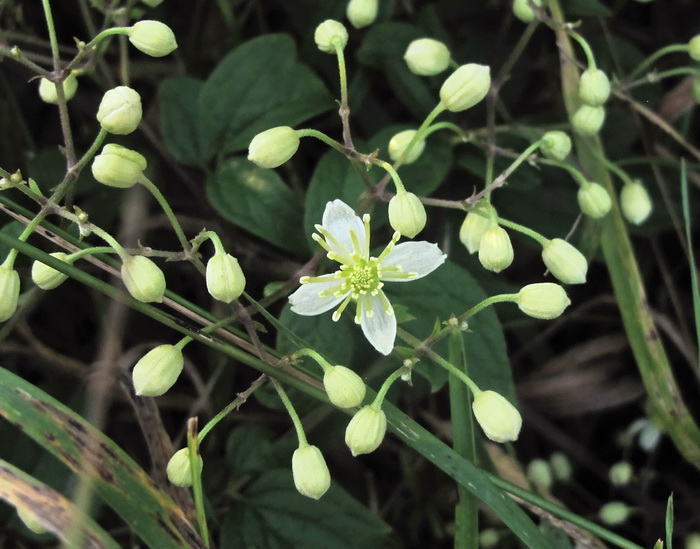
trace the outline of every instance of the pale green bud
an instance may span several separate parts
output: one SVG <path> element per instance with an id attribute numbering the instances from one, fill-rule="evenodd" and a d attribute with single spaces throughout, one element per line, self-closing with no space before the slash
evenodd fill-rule
<path id="1" fill-rule="evenodd" d="M 52 81 L 42 77 L 39 83 L 39 94 L 42 100 L 47 103 L 54 104 L 58 104 L 58 98 L 56 86 Z M 76 93 L 78 85 L 78 81 L 76 75 L 72 73 L 67 76 L 63 82 L 63 88 L 66 101 L 70 100 Z"/>
<path id="2" fill-rule="evenodd" d="M 329 19 L 318 25 L 315 30 L 314 39 L 317 46 L 322 52 L 332 54 L 337 53 L 335 48 L 337 45 L 340 49 L 344 49 L 348 40 L 348 35 L 346 27 L 341 22 Z"/>
<path id="3" fill-rule="evenodd" d="M 478 255 L 480 262 L 485 269 L 498 273 L 510 266 L 514 258 L 514 254 L 511 242 L 508 234 L 503 228 L 496 224 L 492 226 L 484 232 L 479 244 Z"/>
<path id="4" fill-rule="evenodd" d="M 346 16 L 353 26 L 358 29 L 365 27 L 373 23 L 377 17 L 378 9 L 378 0 L 350 0 L 346 10 Z"/>
<path id="5" fill-rule="evenodd" d="M 377 449 L 385 436 L 387 423 L 385 415 L 381 408 L 373 405 L 368 405 L 361 408 L 353 417 L 346 428 L 345 437 L 345 441 L 353 456 L 370 453 Z"/>
<path id="6" fill-rule="evenodd" d="M 513 14 L 520 20 L 525 23 L 531 23 L 535 18 L 535 14 L 529 4 L 528 0 L 514 0 L 513 5 Z M 533 4 L 540 7 L 542 6 L 541 0 L 533 0 Z"/>
<path id="7" fill-rule="evenodd" d="M 490 74 L 490 69 L 487 65 L 472 64 L 463 65 L 453 72 L 443 84 L 439 94 L 442 105 L 448 110 L 454 112 L 459 112 L 467 109 L 479 103 L 487 94 L 489 90 L 491 81 Z"/>
<path id="8" fill-rule="evenodd" d="M 132 186 L 138 182 L 147 166 L 146 159 L 139 153 L 116 144 L 108 144 L 103 147 L 102 152 L 94 158 L 91 168 L 94 178 L 99 182 L 108 186 L 120 188 L 127 188 Z"/>
<path id="9" fill-rule="evenodd" d="M 229 303 L 235 300 L 242 294 L 245 287 L 246 281 L 245 277 L 239 264 L 238 260 L 229 254 L 223 253 L 217 253 L 207 262 L 206 271 L 206 284 L 209 294 L 216 299 L 225 303 Z"/>
<path id="10" fill-rule="evenodd" d="M 582 73 L 579 84 L 579 98 L 585 104 L 594 107 L 602 106 L 609 98 L 611 89 L 609 80 L 605 72 L 599 69 L 593 69 L 589 68 Z"/>
<path id="11" fill-rule="evenodd" d="M 430 76 L 439 74 L 448 68 L 450 62 L 451 56 L 450 52 L 446 45 L 440 41 L 428 38 L 423 38 L 412 41 L 409 45 L 404 55 L 404 58 L 410 71 L 416 75 L 425 76 Z"/>
<path id="12" fill-rule="evenodd" d="M 43 534 L 51 531 L 45 527 L 39 516 L 27 507 L 16 507 L 17 515 L 29 530 L 36 534 Z"/>
<path id="13" fill-rule="evenodd" d="M 339 366 L 332 366 L 324 372 L 323 384 L 329 399 L 333 404 L 341 408 L 351 408 L 361 405 L 366 393 L 366 385 L 360 376 L 353 371 L 346 367 L 338 365 Z"/>
<path id="14" fill-rule="evenodd" d="M 553 283 L 546 282 L 531 284 L 523 287 L 517 295 L 517 306 L 526 314 L 534 318 L 543 319 L 553 319 L 559 317 L 570 303 L 570 300 L 565 291 L 560 285 Z"/>
<path id="15" fill-rule="evenodd" d="M 173 31 L 165 24 L 158 21 L 148 20 L 144 20 L 136 23 L 129 29 L 128 38 L 134 47 L 146 54 L 153 57 L 162 57 L 168 55 L 178 47 Z"/>
<path id="16" fill-rule="evenodd" d="M 633 474 L 633 469 L 630 463 L 626 462 L 617 462 L 609 469 L 608 476 L 611 484 L 615 486 L 625 486 L 631 481 Z"/>
<path id="17" fill-rule="evenodd" d="M 152 8 L 154 8 L 161 4 L 164 0 L 141 0 L 143 3 Z"/>
<path id="18" fill-rule="evenodd" d="M 685 549 L 700 549 L 700 533 L 692 533 L 685 538 Z"/>
<path id="19" fill-rule="evenodd" d="M 54 289 L 64 282 L 69 276 L 39 261 L 34 261 L 31 271 L 31 276 L 34 283 L 40 288 L 46 290 Z M 69 263 L 67 254 L 60 252 L 50 253 L 51 256 L 67 263 Z"/>
<path id="20" fill-rule="evenodd" d="M 135 394 L 139 396 L 160 396 L 169 390 L 177 380 L 184 366 L 184 357 L 180 348 L 174 345 L 164 344 L 156 347 L 143 356 L 135 365 L 132 374 Z"/>
<path id="21" fill-rule="evenodd" d="M 483 530 L 479 533 L 479 547 L 486 549 L 492 549 L 496 548 L 500 540 L 500 536 L 498 531 L 492 528 L 488 528 Z"/>
<path id="22" fill-rule="evenodd" d="M 522 424 L 522 419 L 520 413 L 507 399 L 495 391 L 489 390 L 480 392 L 474 397 L 472 408 L 475 418 L 489 439 L 500 443 L 517 440 Z"/>
<path id="23" fill-rule="evenodd" d="M 620 195 L 620 202 L 623 215 L 631 224 L 638 225 L 644 222 L 649 216 L 653 208 L 651 199 L 645 186 L 638 181 L 623 185 Z"/>
<path id="24" fill-rule="evenodd" d="M 269 169 L 278 167 L 288 161 L 296 152 L 299 146 L 299 138 L 295 130 L 287 126 L 282 126 L 269 129 L 258 134 L 253 138 L 249 146 L 248 159 L 260 167 Z"/>
<path id="25" fill-rule="evenodd" d="M 414 193 L 405 192 L 400 192 L 391 199 L 388 206 L 388 212 L 390 224 L 392 228 L 408 238 L 412 238 L 422 231 L 426 224 L 427 218 L 425 209 L 419 198 Z"/>
<path id="26" fill-rule="evenodd" d="M 588 265 L 584 255 L 572 245 L 564 240 L 557 238 L 551 240 L 543 247 L 542 258 L 548 270 L 560 281 L 566 284 L 576 284 L 585 283 Z"/>
<path id="27" fill-rule="evenodd" d="M 605 109 L 602 107 L 594 107 L 587 105 L 582 105 L 574 114 L 572 118 L 572 124 L 574 131 L 580 135 L 587 136 L 591 136 L 597 134 L 603 126 L 605 119 Z"/>
<path id="28" fill-rule="evenodd" d="M 135 256 L 128 256 L 124 261 L 121 268 L 121 275 L 124 283 L 129 293 L 137 300 L 145 303 L 154 302 L 162 302 L 166 284 L 163 272 L 153 261 L 144 256 L 137 255 Z"/>
<path id="29" fill-rule="evenodd" d="M 13 316 L 17 308 L 20 288 L 20 279 L 17 271 L 0 265 L 0 322 L 5 322 Z"/>
<path id="30" fill-rule="evenodd" d="M 604 217 L 610 211 L 612 204 L 611 198 L 606 189 L 599 184 L 590 182 L 581 186 L 577 194 L 578 203 L 581 210 L 584 214 L 592 218 L 597 219 Z"/>
<path id="31" fill-rule="evenodd" d="M 602 506 L 599 511 L 598 516 L 603 523 L 610 526 L 618 526 L 625 523 L 633 510 L 628 505 L 623 502 L 613 501 Z"/>
<path id="32" fill-rule="evenodd" d="M 690 39 L 688 43 L 688 51 L 689 55 L 692 59 L 696 61 L 700 61 L 700 34 L 699 34 Z"/>
<path id="33" fill-rule="evenodd" d="M 553 481 L 552 472 L 549 463 L 543 459 L 536 458 L 529 463 L 526 470 L 527 479 L 538 488 L 547 490 L 551 488 Z"/>
<path id="34" fill-rule="evenodd" d="M 572 473 L 572 466 L 570 461 L 562 452 L 554 452 L 549 459 L 550 465 L 555 478 L 560 481 L 567 482 L 571 479 Z"/>
<path id="35" fill-rule="evenodd" d="M 292 458 L 292 469 L 295 486 L 299 493 L 305 496 L 317 500 L 324 495 L 330 486 L 331 480 L 330 474 L 327 465 L 323 456 L 319 449 L 313 445 L 305 444 L 296 449 Z"/>
<path id="36" fill-rule="evenodd" d="M 486 209 L 480 206 L 477 206 L 468 212 L 461 226 L 459 234 L 460 241 L 464 244 L 470 254 L 478 252 L 481 240 L 485 232 L 495 224 L 495 222 L 488 213 Z"/>
<path id="37" fill-rule="evenodd" d="M 403 157 L 402 164 L 410 164 L 417 160 L 423 152 L 425 147 L 425 139 L 418 140 L 412 147 L 408 155 L 404 156 L 406 149 L 413 139 L 418 130 L 405 130 L 394 135 L 390 140 L 388 146 L 388 152 L 392 161 L 396 161 Z"/>
<path id="38" fill-rule="evenodd" d="M 189 452 L 188 448 L 183 448 L 174 453 L 168 462 L 166 469 L 167 476 L 170 482 L 175 485 L 181 487 L 188 487 L 192 485 L 193 481 L 191 463 L 189 456 Z M 197 457 L 200 475 L 203 468 L 203 458 L 198 453 Z"/>
<path id="39" fill-rule="evenodd" d="M 102 128 L 110 133 L 118 135 L 125 135 L 134 131 L 138 126 L 142 117 L 142 108 L 140 94 L 128 86 L 119 86 L 105 92 L 98 109 L 96 117 Z"/>
<path id="40" fill-rule="evenodd" d="M 541 137 L 544 142 L 540 148 L 544 156 L 551 159 L 562 161 L 568 156 L 571 151 L 572 145 L 571 140 L 565 132 L 556 130 L 547 132 Z"/>

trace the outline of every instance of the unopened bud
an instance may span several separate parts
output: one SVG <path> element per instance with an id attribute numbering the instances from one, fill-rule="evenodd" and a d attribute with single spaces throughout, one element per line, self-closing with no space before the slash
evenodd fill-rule
<path id="1" fill-rule="evenodd" d="M 0 322 L 5 322 L 13 316 L 17 308 L 20 288 L 20 283 L 19 274 L 14 270 L 0 265 Z"/>
<path id="2" fill-rule="evenodd" d="M 685 549 L 700 549 L 700 533 L 695 532 L 688 535 L 685 539 Z"/>
<path id="3" fill-rule="evenodd" d="M 135 394 L 139 396 L 160 396 L 169 390 L 177 380 L 184 366 L 184 357 L 180 348 L 174 345 L 164 344 L 156 347 L 143 356 L 135 365 L 132 374 Z"/>
<path id="4" fill-rule="evenodd" d="M 511 242 L 508 233 L 503 228 L 496 224 L 485 231 L 480 241 L 478 253 L 479 261 L 485 269 L 498 273 L 510 266 L 514 258 L 514 254 Z"/>
<path id="5" fill-rule="evenodd" d="M 547 132 L 542 137 L 543 143 L 540 149 L 544 155 L 548 158 L 559 161 L 563 161 L 568 156 L 571 151 L 572 145 L 571 140 L 565 132 L 556 130 Z"/>
<path id="6" fill-rule="evenodd" d="M 688 43 L 688 51 L 689 55 L 692 59 L 696 61 L 700 61 L 700 34 L 699 34 L 690 39 Z"/>
<path id="7" fill-rule="evenodd" d="M 579 84 L 579 98 L 583 103 L 592 107 L 598 107 L 603 105 L 608 99 L 610 95 L 610 82 L 605 72 L 599 69 L 593 69 L 589 68 L 582 73 Z"/>
<path id="8" fill-rule="evenodd" d="M 513 14 L 520 20 L 525 23 L 531 23 L 535 18 L 535 14 L 529 4 L 529 0 L 514 0 L 513 5 Z M 541 0 L 533 0 L 533 4 L 541 8 Z"/>
<path id="9" fill-rule="evenodd" d="M 622 189 L 620 195 L 620 202 L 623 215 L 631 224 L 638 225 L 644 222 L 649 216 L 653 208 L 651 199 L 645 186 L 637 180 L 633 182 L 625 184 Z"/>
<path id="10" fill-rule="evenodd" d="M 128 35 L 128 39 L 137 49 L 150 56 L 155 57 L 162 57 L 168 55 L 177 48 L 177 43 L 173 31 L 165 24 L 159 21 L 147 20 L 142 20 L 133 25 L 130 29 Z"/>
<path id="11" fill-rule="evenodd" d="M 581 210 L 584 214 L 592 218 L 597 219 L 604 217 L 610 211 L 612 204 L 610 196 L 605 188 L 597 183 L 589 183 L 582 185 L 577 194 L 578 203 Z"/>
<path id="12" fill-rule="evenodd" d="M 605 109 L 602 107 L 594 107 L 587 105 L 582 105 L 574 114 L 572 118 L 572 124 L 573 128 L 579 135 L 590 136 L 597 134 L 603 126 L 605 119 Z"/>
<path id="13" fill-rule="evenodd" d="M 98 109 L 96 117 L 102 128 L 110 133 L 118 135 L 125 135 L 134 131 L 138 126 L 142 117 L 142 108 L 140 95 L 133 89 L 127 86 L 119 86 L 105 92 Z"/>
<path id="14" fill-rule="evenodd" d="M 36 534 L 43 534 L 49 532 L 38 515 L 28 508 L 28 507 L 16 507 L 17 514 L 24 525 L 31 531 Z"/>
<path id="15" fill-rule="evenodd" d="M 154 8 L 161 4 L 164 0 L 141 0 L 143 3 L 152 8 Z"/>
<path id="16" fill-rule="evenodd" d="M 346 15 L 351 24 L 357 29 L 365 27 L 373 23 L 377 17 L 378 9 L 378 0 L 350 0 L 346 10 Z"/>
<path id="17" fill-rule="evenodd" d="M 500 443 L 517 440 L 522 424 L 522 418 L 517 409 L 506 399 L 495 391 L 488 390 L 479 392 L 474 398 L 472 408 L 475 418 L 489 439 Z"/>
<path id="18" fill-rule="evenodd" d="M 245 287 L 246 280 L 241 268 L 237 259 L 226 253 L 217 253 L 207 262 L 206 271 L 206 284 L 209 294 L 216 299 L 225 303 L 229 303 L 240 297 Z"/>
<path id="19" fill-rule="evenodd" d="M 609 469 L 608 476 L 612 485 L 617 486 L 625 486 L 631 481 L 633 474 L 633 470 L 631 464 L 625 461 L 616 463 Z"/>
<path id="20" fill-rule="evenodd" d="M 316 27 L 314 39 L 317 46 L 323 53 L 335 54 L 336 50 L 336 46 L 344 50 L 348 40 L 348 35 L 347 30 L 343 24 L 332 19 L 328 19 Z"/>
<path id="21" fill-rule="evenodd" d="M 366 393 L 366 386 L 361 377 L 353 371 L 346 367 L 338 365 L 339 366 L 332 366 L 324 372 L 323 384 L 329 399 L 334 405 L 343 408 L 351 408 L 361 405 Z"/>
<path id="22" fill-rule="evenodd" d="M 610 526 L 618 526 L 625 523 L 633 510 L 628 505 L 623 502 L 613 501 L 602 506 L 599 511 L 598 516 L 603 523 Z"/>
<path id="23" fill-rule="evenodd" d="M 527 479 L 534 485 L 540 489 L 549 490 L 553 483 L 552 471 L 548 462 L 540 458 L 536 458 L 529 463 L 526 470 Z"/>
<path id="24" fill-rule="evenodd" d="M 121 268 L 121 273 L 123 281 L 129 293 L 137 300 L 145 303 L 154 302 L 162 302 L 166 284 L 163 272 L 153 261 L 144 256 L 137 255 L 135 256 L 128 256 L 124 261 Z"/>
<path id="25" fill-rule="evenodd" d="M 403 164 L 410 164 L 417 160 L 423 152 L 425 147 L 425 140 L 421 139 L 415 142 L 407 155 L 405 153 L 406 149 L 413 139 L 418 130 L 405 130 L 394 135 L 390 140 L 388 146 L 388 151 L 390 158 L 394 161 L 401 159 Z"/>
<path id="26" fill-rule="evenodd" d="M 192 471 L 188 448 L 183 448 L 174 453 L 168 462 L 166 469 L 167 476 L 170 482 L 175 485 L 181 487 L 190 487 L 193 483 Z M 197 457 L 200 474 L 203 469 L 203 458 L 198 453 Z"/>
<path id="27" fill-rule="evenodd" d="M 482 530 L 479 534 L 479 547 L 483 549 L 492 549 L 496 548 L 500 540 L 499 532 L 495 529 L 491 528 L 487 528 Z"/>
<path id="28" fill-rule="evenodd" d="M 295 450 L 292 459 L 292 469 L 295 486 L 299 493 L 305 496 L 316 500 L 323 496 L 330 486 L 331 480 L 329 471 L 323 455 L 317 447 L 307 444 L 301 446 Z"/>
<path id="29" fill-rule="evenodd" d="M 451 56 L 450 52 L 446 45 L 440 41 L 428 38 L 423 38 L 412 41 L 409 45 L 404 55 L 404 59 L 412 73 L 422 76 L 430 76 L 438 74 L 442 72 L 448 68 L 450 62 Z"/>
<path id="30" fill-rule="evenodd" d="M 567 482 L 571 479 L 572 473 L 572 466 L 570 461 L 567 456 L 560 452 L 554 452 L 549 459 L 550 465 L 555 478 L 560 481 Z"/>
<path id="31" fill-rule="evenodd" d="M 40 288 L 46 290 L 54 289 L 64 282 L 69 276 L 39 261 L 34 261 L 31 270 L 31 276 L 34 283 Z M 50 254 L 51 256 L 69 264 L 67 253 L 60 252 L 55 252 Z"/>
<path id="32" fill-rule="evenodd" d="M 487 65 L 472 64 L 463 65 L 453 72 L 443 84 L 439 94 L 442 105 L 448 110 L 454 112 L 459 112 L 467 109 L 479 103 L 487 94 L 489 90 L 491 81 L 490 74 L 490 69 Z"/>
<path id="33" fill-rule="evenodd" d="M 269 129 L 258 134 L 253 138 L 249 146 L 248 159 L 260 167 L 269 169 L 278 167 L 288 161 L 296 152 L 299 146 L 299 138 L 295 130 L 287 126 L 282 126 Z"/>
<path id="34" fill-rule="evenodd" d="M 377 449 L 381 443 L 386 433 L 386 416 L 379 406 L 368 405 L 361 408 L 353 417 L 346 428 L 345 437 L 345 441 L 353 456 L 370 453 Z"/>
<path id="35" fill-rule="evenodd" d="M 91 169 L 94 177 L 98 182 L 108 186 L 120 188 L 127 188 L 132 186 L 138 182 L 147 166 L 146 160 L 142 155 L 137 152 L 115 144 L 108 144 L 103 147 L 102 152 L 94 158 Z"/>
<path id="36" fill-rule="evenodd" d="M 47 79 L 42 77 L 39 83 L 39 94 L 42 100 L 47 103 L 54 104 L 58 104 L 58 95 L 55 83 Z M 78 85 L 78 81 L 76 75 L 72 73 L 67 76 L 63 82 L 63 89 L 66 101 L 70 100 L 76 93 Z"/>
<path id="37" fill-rule="evenodd" d="M 487 209 L 478 205 L 468 212 L 461 226 L 459 234 L 460 241 L 464 244 L 470 254 L 477 252 L 482 238 L 485 232 L 495 224 L 495 222 L 488 213 Z"/>
<path id="38" fill-rule="evenodd" d="M 392 228 L 408 238 L 412 238 L 422 231 L 426 224 L 427 218 L 425 209 L 419 198 L 413 193 L 403 191 L 394 196 L 389 202 L 388 211 L 390 224 Z"/>
<path id="39" fill-rule="evenodd" d="M 534 318 L 543 319 L 553 319 L 559 317 L 570 303 L 570 300 L 565 291 L 560 285 L 553 283 L 546 282 L 531 284 L 523 287 L 517 295 L 517 303 L 519 308 L 526 314 Z"/>
<path id="40" fill-rule="evenodd" d="M 585 283 L 588 265 L 584 255 L 572 245 L 563 239 L 556 238 L 551 240 L 543 247 L 542 258 L 548 270 L 560 281 L 566 284 L 576 284 Z"/>

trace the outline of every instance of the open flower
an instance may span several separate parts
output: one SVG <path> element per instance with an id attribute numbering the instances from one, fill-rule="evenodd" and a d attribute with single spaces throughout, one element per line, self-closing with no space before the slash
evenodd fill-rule
<path id="1" fill-rule="evenodd" d="M 366 213 L 361 220 L 349 206 L 340 200 L 327 203 L 321 224 L 314 226 L 319 233 L 312 236 L 327 252 L 328 258 L 340 263 L 340 269 L 334 273 L 311 277 L 305 276 L 300 279 L 301 287 L 289 297 L 293 312 L 306 316 L 318 315 L 337 307 L 332 318 L 336 322 L 351 300 L 356 302 L 355 322 L 361 325 L 365 337 L 381 353 L 387 355 L 393 349 L 397 326 L 392 306 L 382 290 L 385 282 L 403 282 L 418 279 L 430 273 L 443 263 L 446 257 L 436 245 L 426 242 L 408 242 L 396 245 L 400 235 L 397 231 L 378 257 L 370 257 L 370 216 Z"/>

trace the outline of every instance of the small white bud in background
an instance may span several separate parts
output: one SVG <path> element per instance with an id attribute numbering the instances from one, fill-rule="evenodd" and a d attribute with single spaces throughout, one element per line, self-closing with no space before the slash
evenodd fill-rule
<path id="1" fill-rule="evenodd" d="M 450 62 L 451 56 L 450 52 L 446 45 L 440 41 L 428 38 L 423 38 L 412 41 L 407 48 L 404 57 L 410 71 L 415 74 L 421 76 L 430 76 L 438 74 L 442 72 L 448 68 Z"/>

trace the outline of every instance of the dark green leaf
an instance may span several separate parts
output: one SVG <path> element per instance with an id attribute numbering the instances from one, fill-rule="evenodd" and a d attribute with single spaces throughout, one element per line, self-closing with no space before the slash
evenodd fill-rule
<path id="1" fill-rule="evenodd" d="M 562 5 L 567 17 L 586 16 L 596 16 L 607 17 L 613 14 L 612 12 L 598 0 L 562 0 Z"/>
<path id="2" fill-rule="evenodd" d="M 204 162 L 200 150 L 200 137 L 198 129 L 199 103 L 199 97 L 203 84 L 202 80 L 187 76 L 180 76 L 168 78 L 162 81 L 158 91 L 161 132 L 165 146 L 181 163 L 189 165 L 197 165 Z"/>

